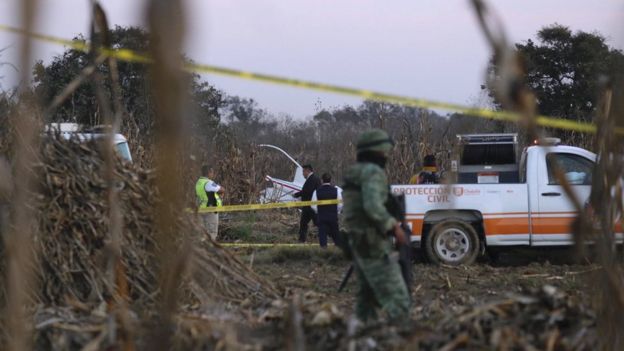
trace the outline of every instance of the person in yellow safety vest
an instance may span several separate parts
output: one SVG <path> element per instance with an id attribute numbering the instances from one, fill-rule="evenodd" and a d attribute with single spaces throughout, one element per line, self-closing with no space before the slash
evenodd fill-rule
<path id="1" fill-rule="evenodd" d="M 196 183 L 195 190 L 198 203 L 198 212 L 201 222 L 208 233 L 213 240 L 217 240 L 219 219 L 218 213 L 212 212 L 204 212 L 211 207 L 222 207 L 222 201 L 220 195 L 224 194 L 224 188 L 213 181 L 214 177 L 214 171 L 208 164 L 201 167 L 201 174 L 202 174 Z"/>

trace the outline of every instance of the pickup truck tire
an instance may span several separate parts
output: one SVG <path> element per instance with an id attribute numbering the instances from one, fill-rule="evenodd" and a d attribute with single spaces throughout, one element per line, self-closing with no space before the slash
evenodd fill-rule
<path id="1" fill-rule="evenodd" d="M 425 246 L 425 253 L 429 261 L 434 264 L 459 265 L 468 265 L 473 263 L 477 258 L 479 251 L 479 238 L 475 230 L 470 224 L 456 220 L 445 220 L 434 225 L 431 229 L 426 237 Z"/>

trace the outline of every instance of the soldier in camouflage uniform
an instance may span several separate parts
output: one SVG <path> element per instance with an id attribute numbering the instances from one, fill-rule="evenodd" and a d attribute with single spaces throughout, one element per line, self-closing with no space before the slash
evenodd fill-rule
<path id="1" fill-rule="evenodd" d="M 377 128 L 363 133 L 359 138 L 357 144 L 357 163 L 346 172 L 343 194 L 345 226 L 348 232 L 348 241 L 358 277 L 359 288 L 357 293 L 356 312 L 358 318 L 362 321 L 377 319 L 377 308 L 385 310 L 390 320 L 398 321 L 406 319 L 409 313 L 410 298 L 398 262 L 398 255 L 393 249 L 391 238 L 387 234 L 390 230 L 401 244 L 407 242 L 404 233 L 396 219 L 386 210 L 385 203 L 388 197 L 389 187 L 384 169 L 386 160 L 393 144 L 387 133 Z"/>

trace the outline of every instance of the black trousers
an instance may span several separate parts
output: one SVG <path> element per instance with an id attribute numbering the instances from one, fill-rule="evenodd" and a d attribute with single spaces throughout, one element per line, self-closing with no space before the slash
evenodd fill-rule
<path id="1" fill-rule="evenodd" d="M 339 232 L 339 228 L 338 221 L 337 220 L 333 221 L 318 221 L 319 235 L 319 243 L 321 247 L 327 247 L 327 236 L 331 237 L 332 240 L 336 246 L 340 246 L 340 243 L 338 242 Z"/>
<path id="2" fill-rule="evenodd" d="M 303 207 L 300 219 L 299 234 L 299 242 L 306 242 L 309 224 L 311 220 L 316 226 L 316 214 L 311 207 Z"/>

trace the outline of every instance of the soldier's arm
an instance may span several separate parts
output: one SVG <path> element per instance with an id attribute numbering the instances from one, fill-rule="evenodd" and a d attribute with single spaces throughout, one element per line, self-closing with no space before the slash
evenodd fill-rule
<path id="1" fill-rule="evenodd" d="M 385 202 L 387 198 L 387 187 L 388 187 L 385 175 L 382 170 L 378 170 L 368 172 L 363 179 L 368 179 L 362 183 L 362 198 L 364 210 L 368 216 L 376 225 L 377 229 L 385 233 L 393 228 L 397 222 L 395 218 L 388 212 L 385 206 Z"/>

